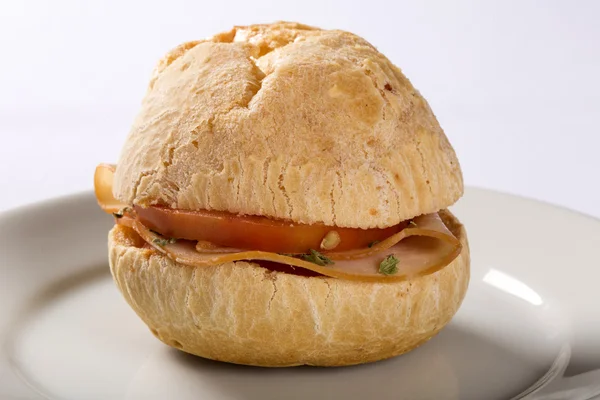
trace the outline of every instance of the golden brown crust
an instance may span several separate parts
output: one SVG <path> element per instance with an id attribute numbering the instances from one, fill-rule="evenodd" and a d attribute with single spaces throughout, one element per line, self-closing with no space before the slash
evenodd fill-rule
<path id="1" fill-rule="evenodd" d="M 322 277 L 305 277 L 267 270 L 251 262 L 236 262 L 213 267 L 189 267 L 178 264 L 155 251 L 140 248 L 128 228 L 116 225 L 109 235 L 109 255 L 112 274 L 125 299 L 159 339 L 169 345 L 202 357 L 234 363 L 273 367 L 300 365 L 340 366 L 370 362 L 395 356 L 410 350 L 428 340 L 447 324 L 458 309 L 464 297 L 469 281 L 469 250 L 465 229 L 449 212 L 443 212 L 444 220 L 464 245 L 460 256 L 449 265 L 434 274 L 402 282 L 377 284 L 356 282 Z"/>
<path id="2" fill-rule="evenodd" d="M 160 204 L 183 209 L 213 209 L 291 219 L 298 222 L 365 228 L 390 226 L 417 215 L 434 212 L 451 205 L 462 195 L 463 186 L 460 168 L 453 150 L 427 103 L 396 66 L 365 40 L 348 32 L 322 30 L 291 23 L 277 23 L 237 28 L 203 41 L 185 43 L 166 55 L 156 68 L 139 114 L 123 149 L 115 177 L 115 194 L 121 201 L 143 205 Z"/>

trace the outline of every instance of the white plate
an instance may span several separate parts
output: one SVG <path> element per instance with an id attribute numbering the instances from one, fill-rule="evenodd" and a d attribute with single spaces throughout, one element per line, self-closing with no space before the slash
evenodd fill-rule
<path id="1" fill-rule="evenodd" d="M 560 378 L 568 363 L 567 373 L 578 374 L 600 367 L 600 221 L 542 203 L 479 189 L 470 189 L 454 210 L 467 227 L 472 247 L 472 279 L 466 300 L 454 320 L 442 333 L 417 350 L 394 359 L 363 366 L 329 369 L 302 367 L 287 369 L 264 369 L 229 365 L 196 358 L 167 347 L 155 339 L 126 303 L 113 285 L 107 264 L 106 235 L 113 221 L 99 210 L 91 193 L 72 196 L 12 211 L 0 217 L 0 397 L 70 399 L 299 399 L 508 399 L 530 388 L 530 399 L 588 398 L 599 375 L 593 372 L 568 379 Z"/>

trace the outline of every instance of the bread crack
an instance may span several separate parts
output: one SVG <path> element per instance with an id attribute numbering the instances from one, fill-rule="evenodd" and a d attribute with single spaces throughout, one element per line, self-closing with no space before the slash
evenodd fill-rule
<path id="1" fill-rule="evenodd" d="M 211 201 L 210 190 L 212 186 L 212 179 L 209 179 L 207 182 L 206 193 L 207 203 L 208 207 L 206 207 L 210 210 L 211 206 L 212 208 Z"/>
<path id="2" fill-rule="evenodd" d="M 241 184 L 244 180 L 244 172 L 243 163 L 241 157 L 241 155 L 238 155 L 238 162 L 240 170 L 240 172 L 237 180 L 236 195 L 236 200 L 239 205 L 240 202 L 240 188 Z"/>
<path id="3" fill-rule="evenodd" d="M 313 320 L 313 328 L 316 335 L 322 335 L 322 329 L 321 320 L 315 299 L 313 295 L 309 289 L 307 285 L 306 280 L 304 280 L 302 285 L 303 285 L 305 296 L 308 304 L 309 310 Z"/>
<path id="4" fill-rule="evenodd" d="M 343 198 L 343 190 L 341 173 L 338 171 L 336 171 L 337 181 L 340 190 L 340 194 L 339 198 Z M 334 225 L 336 225 L 335 220 L 336 216 L 337 217 L 334 213 L 334 221 L 333 219 Z"/>
<path id="5" fill-rule="evenodd" d="M 325 298 L 324 305 L 324 306 L 327 311 L 327 306 L 330 299 L 332 295 L 332 289 L 331 285 L 328 281 L 327 278 L 324 278 L 323 281 L 327 287 L 327 293 Z"/>
<path id="6" fill-rule="evenodd" d="M 416 149 L 419 155 L 421 163 L 422 174 L 425 179 L 425 182 L 428 188 L 428 189 L 432 199 L 433 197 L 433 193 L 425 164 L 424 157 L 421 148 L 421 142 L 418 138 L 416 141 Z"/>
<path id="7" fill-rule="evenodd" d="M 332 216 L 332 220 L 334 227 L 336 224 L 336 215 L 335 208 L 336 204 L 334 196 L 335 184 L 333 184 L 330 192 L 331 212 Z"/>
<path id="8" fill-rule="evenodd" d="M 196 277 L 197 268 L 194 268 L 191 275 L 190 280 L 186 288 L 185 305 L 187 310 L 194 321 L 195 326 L 196 322 L 190 305 L 190 301 L 189 301 L 191 293 L 193 289 L 196 289 L 195 281 Z"/>
<path id="9" fill-rule="evenodd" d="M 288 209 L 288 215 L 290 219 L 294 219 L 292 218 L 293 212 L 293 207 L 291 201 L 283 183 L 284 177 L 283 173 L 287 167 L 287 165 L 279 175 L 278 180 L 278 187 L 285 199 Z"/>
<path id="10" fill-rule="evenodd" d="M 391 85 L 388 83 L 385 84 L 384 88 L 381 88 L 379 85 L 375 75 L 369 68 L 364 66 L 364 63 L 363 66 L 363 70 L 366 76 L 369 77 L 372 82 L 373 86 L 377 89 L 384 101 L 389 104 L 390 102 L 386 94 L 386 90 L 393 93 L 392 89 L 387 89 L 388 87 L 391 88 Z M 384 110 L 384 115 L 383 119 L 385 119 L 385 107 Z"/>
<path id="11" fill-rule="evenodd" d="M 199 148 L 200 138 L 201 133 L 206 132 L 209 134 L 214 134 L 214 126 L 215 114 L 207 119 L 203 120 L 192 129 L 190 133 L 191 143 L 197 150 Z M 206 127 L 204 130 L 204 125 Z"/>
<path id="12" fill-rule="evenodd" d="M 401 210 L 400 197 L 398 193 L 395 189 L 385 172 L 381 169 L 375 168 L 375 170 L 385 182 L 388 190 L 385 196 L 380 195 L 380 199 L 382 196 L 384 202 L 388 208 L 389 213 L 389 205 L 390 201 L 389 197 L 390 197 L 389 193 L 392 192 L 395 198 L 397 206 L 397 210 Z"/>
<path id="13" fill-rule="evenodd" d="M 275 193 L 273 189 L 267 184 L 268 174 L 268 168 L 271 161 L 271 157 L 267 157 L 263 165 L 263 186 L 267 188 L 271 194 L 272 209 L 274 213 L 275 209 L 276 211 L 275 197 Z"/>
<path id="14" fill-rule="evenodd" d="M 134 200 L 137 198 L 138 194 L 139 187 L 141 184 L 142 179 L 147 176 L 151 176 L 156 174 L 157 170 L 153 170 L 149 171 L 145 171 L 141 173 L 140 174 L 134 185 L 133 190 L 133 194 L 132 199 Z"/>
<path id="15" fill-rule="evenodd" d="M 165 169 L 172 165 L 172 161 L 174 156 L 175 146 L 168 146 L 167 151 L 166 149 L 166 154 L 165 158 L 162 163 Z"/>
<path id="16" fill-rule="evenodd" d="M 336 174 L 337 180 L 333 183 L 332 188 L 330 194 L 331 207 L 332 219 L 333 225 L 336 225 L 337 216 L 336 213 L 336 203 L 334 194 L 336 182 L 340 187 L 340 191 L 341 189 L 341 179 L 340 172 L 336 170 Z"/>
<path id="17" fill-rule="evenodd" d="M 272 278 L 268 279 L 270 280 L 273 287 L 273 292 L 268 302 L 267 309 L 270 313 L 272 303 L 278 291 L 278 289 L 276 283 L 277 278 L 277 274 L 273 273 L 275 274 L 272 274 Z"/>
<path id="18" fill-rule="evenodd" d="M 245 103 L 244 107 L 250 108 L 253 100 L 262 88 L 262 83 L 264 79 L 267 75 L 260 68 L 257 63 L 257 59 L 251 56 L 247 59 L 252 63 L 252 73 L 254 81 L 249 81 L 247 90 L 248 92 L 247 99 Z"/>

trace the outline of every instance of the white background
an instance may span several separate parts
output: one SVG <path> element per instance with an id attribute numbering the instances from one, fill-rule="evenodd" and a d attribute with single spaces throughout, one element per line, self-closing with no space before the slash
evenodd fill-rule
<path id="1" fill-rule="evenodd" d="M 115 162 L 143 94 L 153 65 L 164 52 L 181 42 L 201 38 L 235 25 L 278 20 L 295 20 L 327 28 L 342 28 L 364 36 L 394 61 L 428 99 L 460 156 L 466 183 L 542 199 L 600 217 L 600 1 L 396 1 L 366 0 L 242 1 L 83 1 L 1 0 L 0 11 L 0 210 L 55 196 L 92 188 L 93 167 L 100 162 Z"/>

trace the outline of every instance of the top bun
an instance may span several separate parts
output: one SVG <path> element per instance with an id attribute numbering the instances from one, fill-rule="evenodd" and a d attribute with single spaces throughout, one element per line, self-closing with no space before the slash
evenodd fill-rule
<path id="1" fill-rule="evenodd" d="M 463 193 L 462 175 L 455 153 L 426 101 L 396 66 L 364 39 L 344 31 L 318 29 L 295 23 L 279 23 L 238 27 L 205 40 L 184 43 L 167 54 L 157 65 L 141 108 L 122 151 L 115 177 L 114 194 L 121 201 L 142 206 L 159 205 L 188 210 L 208 209 L 289 219 L 299 223 L 316 223 L 357 228 L 387 227 L 421 214 L 435 212 L 454 203 Z"/>

